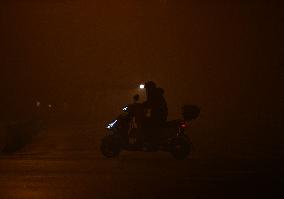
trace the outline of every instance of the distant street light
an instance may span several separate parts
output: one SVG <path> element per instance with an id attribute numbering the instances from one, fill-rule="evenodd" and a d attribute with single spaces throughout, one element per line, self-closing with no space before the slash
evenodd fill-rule
<path id="1" fill-rule="evenodd" d="M 142 89 L 146 88 L 145 87 L 145 85 L 144 84 L 140 84 L 139 88 Z"/>
<path id="2" fill-rule="evenodd" d="M 38 100 L 36 103 L 37 108 L 38 106 L 39 108 L 41 104 Z"/>

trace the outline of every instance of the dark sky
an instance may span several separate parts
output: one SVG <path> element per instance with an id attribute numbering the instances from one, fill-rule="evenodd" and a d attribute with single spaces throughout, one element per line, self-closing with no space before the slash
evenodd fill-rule
<path id="1" fill-rule="evenodd" d="M 82 112 L 88 110 L 96 119 L 102 114 L 105 119 L 118 113 L 118 108 L 129 101 L 138 83 L 151 79 L 165 89 L 170 111 L 170 118 L 178 117 L 181 105 L 189 102 L 202 106 L 202 114 L 196 125 L 200 142 L 217 143 L 219 138 L 248 142 L 259 136 L 265 140 L 268 133 L 281 131 L 283 120 L 283 51 L 283 20 L 281 20 L 281 6 L 271 1 L 231 1 L 200 1 L 178 0 L 59 0 L 3 0 L 0 4 L 0 49 L 2 109 L 2 116 L 10 104 L 21 106 L 38 100 L 60 104 L 65 101 L 72 103 Z M 280 134 L 274 135 L 271 140 L 276 140 Z"/>

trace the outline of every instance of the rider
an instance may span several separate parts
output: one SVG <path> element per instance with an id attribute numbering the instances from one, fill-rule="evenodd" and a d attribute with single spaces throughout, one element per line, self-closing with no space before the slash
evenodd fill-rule
<path id="1" fill-rule="evenodd" d="M 142 132 L 142 124 L 144 120 L 144 108 L 143 104 L 138 102 L 140 97 L 137 93 L 133 98 L 133 103 L 128 105 L 128 112 L 130 115 L 131 120 L 130 125 L 130 127 L 128 131 L 128 136 L 130 139 L 133 138 L 136 140 L 136 144 L 139 145 L 140 145 L 143 143 L 144 139 L 144 135 Z"/>
<path id="2" fill-rule="evenodd" d="M 136 95 L 134 95 L 133 99 L 133 103 L 128 106 L 129 110 L 129 112 L 134 120 L 135 126 L 135 128 L 139 128 L 141 127 L 144 116 L 144 111 L 143 106 L 142 104 L 138 102 L 140 97 L 137 93 Z"/>
<path id="3" fill-rule="evenodd" d="M 157 120 L 159 125 L 164 125 L 167 120 L 168 112 L 167 104 L 165 99 L 164 96 L 164 90 L 161 88 L 157 88 L 156 92 L 157 96 L 156 95 L 158 104 L 159 105 L 155 113 Z"/>
<path id="4" fill-rule="evenodd" d="M 164 90 L 162 88 L 158 88 L 154 82 L 153 81 L 149 81 L 145 83 L 145 84 L 147 100 L 143 104 L 145 108 L 146 112 L 146 118 L 143 125 L 142 125 L 145 130 L 144 132 L 149 140 L 147 141 L 152 141 L 156 140 L 159 136 L 159 129 L 156 129 L 164 125 L 167 119 L 168 112 L 167 105 L 166 101 L 163 95 L 164 94 Z"/>
<path id="5" fill-rule="evenodd" d="M 145 84 L 147 99 L 145 103 L 144 101 L 144 105 L 147 110 L 147 116 L 150 121 L 151 125 L 157 126 L 161 126 L 162 125 L 166 122 L 168 113 L 167 105 L 166 101 L 164 97 L 164 91 L 162 88 L 158 88 L 154 82 L 153 81 L 149 81 L 145 83 Z"/>

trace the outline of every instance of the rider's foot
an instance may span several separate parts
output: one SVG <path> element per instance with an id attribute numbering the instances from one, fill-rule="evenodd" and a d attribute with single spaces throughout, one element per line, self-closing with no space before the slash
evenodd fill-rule
<path id="1" fill-rule="evenodd" d="M 153 144 L 147 143 L 145 143 L 143 147 L 143 151 L 151 152 L 159 150 L 157 148 L 157 146 L 156 148 Z"/>

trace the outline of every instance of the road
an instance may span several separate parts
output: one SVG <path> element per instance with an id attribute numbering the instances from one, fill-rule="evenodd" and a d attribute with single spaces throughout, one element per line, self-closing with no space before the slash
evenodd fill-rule
<path id="1" fill-rule="evenodd" d="M 47 128 L 36 137 L 31 144 L 27 145 L 24 149 L 12 154 L 0 154 L 0 199 L 45 199 L 50 198 L 54 199 L 101 198 L 229 198 L 257 198 L 264 195 L 268 197 L 281 191 L 280 187 L 283 183 L 283 172 L 281 172 L 282 165 L 266 159 L 223 158 L 203 157 L 194 154 L 186 160 L 182 161 L 174 160 L 170 154 L 161 152 L 150 153 L 142 152 L 129 152 L 123 151 L 119 157 L 114 159 L 107 159 L 102 156 L 99 150 L 100 137 L 104 135 L 102 129 L 95 125 L 56 125 Z"/>

